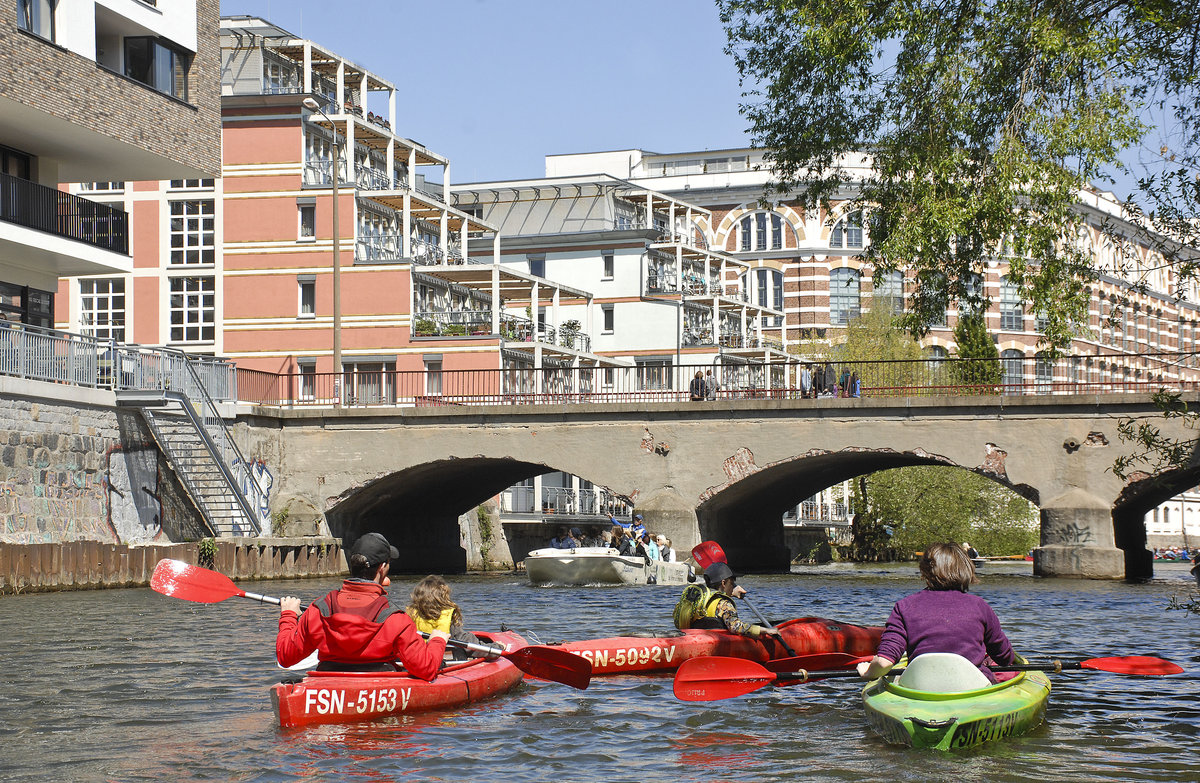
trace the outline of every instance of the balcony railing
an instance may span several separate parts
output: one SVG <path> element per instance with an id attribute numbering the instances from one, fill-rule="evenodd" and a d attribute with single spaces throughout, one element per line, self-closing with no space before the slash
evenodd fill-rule
<path id="1" fill-rule="evenodd" d="M 646 288 L 647 292 L 652 294 L 671 293 L 678 291 L 678 283 L 674 273 L 661 273 L 651 269 L 647 275 Z"/>
<path id="2" fill-rule="evenodd" d="M 309 160 L 304 163 L 303 185 L 332 185 L 332 160 Z M 340 186 L 350 187 L 351 183 L 347 180 L 347 167 L 344 158 L 339 158 L 338 177 Z"/>
<path id="3" fill-rule="evenodd" d="M 379 263 L 398 262 L 403 259 L 403 247 L 402 236 L 398 234 L 386 234 L 360 237 L 356 240 L 355 261 L 365 263 Z"/>
<path id="4" fill-rule="evenodd" d="M 27 180 L 0 172 L 0 220 L 6 221 L 121 254 L 128 254 L 128 219 L 124 211 Z"/>
<path id="5" fill-rule="evenodd" d="M 131 389 L 184 389 L 190 376 L 185 363 L 191 363 L 210 397 L 219 401 L 232 401 L 237 399 L 236 373 L 232 364 L 224 360 L 201 357 L 186 357 L 180 352 L 126 344 L 0 320 L 0 375 L 92 388 Z"/>
<path id="6" fill-rule="evenodd" d="M 470 310 L 468 311 L 420 311 L 413 314 L 412 333 L 414 337 L 448 337 L 474 335 L 491 335 L 492 314 L 490 310 Z"/>
<path id="7" fill-rule="evenodd" d="M 359 189 L 371 191 L 372 190 L 390 190 L 392 187 L 390 180 L 386 172 L 379 169 L 366 166 L 357 163 L 355 167 L 356 173 L 356 185 Z"/>

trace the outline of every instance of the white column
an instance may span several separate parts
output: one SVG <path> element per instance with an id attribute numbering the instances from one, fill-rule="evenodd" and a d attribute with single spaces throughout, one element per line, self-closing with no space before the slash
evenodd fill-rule
<path id="1" fill-rule="evenodd" d="M 313 93 L 312 82 L 312 72 L 311 41 L 305 41 L 303 48 L 303 92 L 308 93 Z"/>
<path id="2" fill-rule="evenodd" d="M 393 135 L 397 127 L 396 106 L 396 89 L 390 89 L 388 96 L 388 119 Z"/>
<path id="3" fill-rule="evenodd" d="M 414 174 L 416 153 L 415 148 L 410 148 L 408 152 L 408 183 L 403 196 L 403 257 L 412 259 L 412 216 L 411 191 L 415 184 Z"/>
<path id="4" fill-rule="evenodd" d="M 500 311 L 502 304 L 500 297 L 499 268 L 497 265 L 493 265 L 491 276 L 492 318 L 492 334 L 498 334 L 500 331 Z"/>
<path id="5" fill-rule="evenodd" d="M 344 61 L 339 61 L 336 73 L 336 101 L 335 114 L 345 113 L 345 82 Z"/>

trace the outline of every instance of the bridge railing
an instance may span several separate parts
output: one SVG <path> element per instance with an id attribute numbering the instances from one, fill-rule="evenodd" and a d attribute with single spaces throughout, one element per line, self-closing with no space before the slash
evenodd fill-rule
<path id="1" fill-rule="evenodd" d="M 994 395 L 1023 396 L 1135 393 L 1150 393 L 1160 390 L 1200 391 L 1200 354 L 1193 352 L 1127 355 L 1123 354 L 1056 357 L 1014 357 L 998 359 L 938 359 L 847 362 L 786 361 L 769 364 L 725 363 L 671 366 L 510 368 L 501 370 L 405 370 L 339 374 L 306 372 L 285 374 L 239 369 L 236 386 L 240 401 L 278 407 L 339 406 L 349 407 L 534 405 L 633 402 L 689 402 L 689 387 L 697 372 L 711 372 L 718 386 L 711 396 L 718 400 L 786 399 L 849 397 L 914 397 Z"/>

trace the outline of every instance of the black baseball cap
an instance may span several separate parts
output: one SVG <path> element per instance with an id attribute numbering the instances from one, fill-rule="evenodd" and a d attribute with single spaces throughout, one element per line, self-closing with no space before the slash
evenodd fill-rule
<path id="1" fill-rule="evenodd" d="M 392 546 L 382 534 L 375 532 L 362 535 L 351 547 L 350 555 L 361 555 L 366 558 L 370 566 L 377 566 L 381 564 L 398 558 L 399 554 L 398 550 Z"/>
<path id="2" fill-rule="evenodd" d="M 710 587 L 718 584 L 725 579 L 734 579 L 737 577 L 727 563 L 721 562 L 714 562 L 705 569 L 704 574 L 705 581 Z"/>

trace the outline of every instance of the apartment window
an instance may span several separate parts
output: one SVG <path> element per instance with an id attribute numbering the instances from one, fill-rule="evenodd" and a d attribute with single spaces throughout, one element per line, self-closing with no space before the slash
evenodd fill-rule
<path id="1" fill-rule="evenodd" d="M 196 200 L 194 201 L 171 201 L 170 208 L 171 265 L 211 264 L 215 263 L 215 241 L 214 200 Z"/>
<path id="2" fill-rule="evenodd" d="M 85 334 L 103 340 L 125 341 L 125 319 L 126 315 L 125 294 L 125 280 L 121 278 L 107 278 L 103 279 L 80 279 L 80 292 L 81 298 L 80 311 L 81 331 Z"/>
<path id="3" fill-rule="evenodd" d="M 176 277 L 170 279 L 170 290 L 169 309 L 171 322 L 170 333 L 170 340 L 177 343 L 198 342 L 210 342 L 215 340 L 215 280 L 211 277 Z"/>
<path id="4" fill-rule="evenodd" d="M 315 232 L 316 212 L 315 203 L 300 203 L 298 206 L 298 219 L 299 223 L 298 236 L 299 240 L 315 240 Z"/>
<path id="5" fill-rule="evenodd" d="M 742 251 L 776 249 L 781 249 L 783 245 L 784 224 L 780 215 L 776 213 L 763 211 L 743 217 L 739 225 L 741 234 L 739 247 Z"/>
<path id="6" fill-rule="evenodd" d="M 835 224 L 831 233 L 830 248 L 860 248 L 864 247 L 863 236 L 862 211 L 854 211 Z"/>
<path id="7" fill-rule="evenodd" d="M 894 314 L 901 314 L 904 309 L 903 273 L 898 270 L 886 273 L 876 273 L 873 278 L 873 298 L 880 303 L 890 302 L 891 309 Z"/>
<path id="8" fill-rule="evenodd" d="M 442 382 L 443 364 L 441 355 L 433 355 L 424 358 L 425 378 L 425 394 L 436 396 L 442 394 Z"/>
<path id="9" fill-rule="evenodd" d="M 18 24 L 19 28 L 50 41 L 54 41 L 54 11 L 58 0 L 18 0 L 17 5 Z"/>
<path id="10" fill-rule="evenodd" d="M 604 305 L 602 308 L 603 324 L 602 329 L 603 333 L 613 333 L 615 325 L 615 305 Z"/>
<path id="11" fill-rule="evenodd" d="M 778 310 L 783 310 L 783 277 L 782 272 L 768 268 L 760 268 L 748 271 L 742 275 L 741 284 L 742 289 L 749 296 L 750 300 L 762 307 L 768 307 Z M 781 326 L 782 318 L 778 316 L 762 316 L 762 326 Z"/>
<path id="12" fill-rule="evenodd" d="M 529 266 L 529 273 L 534 276 L 539 277 L 545 277 L 545 261 L 546 259 L 544 254 L 538 254 L 536 255 L 528 255 L 527 258 Z"/>
<path id="13" fill-rule="evenodd" d="M 9 148 L 0 146 L 0 173 L 7 174 L 21 179 L 30 180 L 32 172 L 32 156 Z"/>
<path id="14" fill-rule="evenodd" d="M 1022 304 L 1017 286 L 1006 277 L 1001 279 L 1000 294 L 1000 304 L 1001 330 L 1020 331 L 1024 329 L 1024 316 Z"/>
<path id="15" fill-rule="evenodd" d="M 1002 351 L 1000 356 L 1002 373 L 1001 381 L 1002 387 L 1002 394 L 1020 394 L 1020 387 L 1023 383 L 1023 368 L 1024 356 L 1021 351 L 1013 349 Z"/>
<path id="16" fill-rule="evenodd" d="M 602 251 L 603 265 L 603 279 L 608 280 L 612 280 L 614 277 L 614 251 Z"/>
<path id="17" fill-rule="evenodd" d="M 197 179 L 178 179 L 170 181 L 170 189 L 210 189 L 214 187 L 216 181 L 212 178 L 199 178 Z"/>
<path id="18" fill-rule="evenodd" d="M 189 56 L 154 37 L 126 37 L 124 42 L 125 46 L 125 75 L 154 89 L 183 101 L 187 101 L 187 75 Z"/>
<path id="19" fill-rule="evenodd" d="M 99 181 L 97 182 L 90 182 L 80 183 L 79 188 L 80 192 L 92 192 L 96 193 L 105 192 L 120 192 L 124 190 L 124 181 Z"/>
<path id="20" fill-rule="evenodd" d="M 671 390 L 671 363 L 669 359 L 640 359 L 636 361 L 637 385 L 637 390 Z"/>
<path id="21" fill-rule="evenodd" d="M 303 400 L 314 400 L 316 397 L 316 368 L 315 361 L 311 360 L 298 360 L 299 390 L 299 398 Z"/>
<path id="22" fill-rule="evenodd" d="M 856 270 L 848 268 L 831 269 L 830 278 L 830 325 L 843 326 L 860 315 L 860 275 Z"/>
<path id="23" fill-rule="evenodd" d="M 0 282 L 0 321 L 13 321 L 46 328 L 53 328 L 53 306 L 54 294 L 29 287 Z"/>
<path id="24" fill-rule="evenodd" d="M 298 277 L 298 314 L 300 318 L 315 318 L 315 276 L 306 276 Z"/>
<path id="25" fill-rule="evenodd" d="M 1035 377 L 1037 385 L 1036 393 L 1041 394 L 1047 394 L 1052 392 L 1054 361 L 1042 352 L 1035 355 Z"/>
<path id="26" fill-rule="evenodd" d="M 979 273 L 969 272 L 964 279 L 965 297 L 959 301 L 959 308 L 960 314 L 967 313 L 983 313 L 987 303 L 983 300 L 983 278 Z"/>

